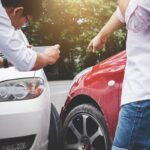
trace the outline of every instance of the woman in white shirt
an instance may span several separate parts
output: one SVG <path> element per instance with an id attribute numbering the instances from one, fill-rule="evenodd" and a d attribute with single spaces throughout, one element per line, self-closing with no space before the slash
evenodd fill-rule
<path id="1" fill-rule="evenodd" d="M 150 84 L 150 25 L 150 0 L 119 0 L 119 6 L 116 11 L 108 22 L 103 28 L 97 36 L 90 42 L 89 47 L 94 51 L 103 47 L 106 43 L 108 37 L 116 30 L 125 24 L 128 30 L 128 34 L 126 44 L 127 61 L 126 65 L 123 85 L 121 103 L 121 111 L 120 111 L 118 124 L 114 140 L 112 150 L 150 150 L 150 88 L 149 90 Z"/>

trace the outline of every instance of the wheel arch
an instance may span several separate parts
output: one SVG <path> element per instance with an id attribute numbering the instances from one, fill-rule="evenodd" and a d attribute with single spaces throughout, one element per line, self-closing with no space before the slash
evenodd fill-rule
<path id="1" fill-rule="evenodd" d="M 99 105 L 98 105 L 94 99 L 86 95 L 79 95 L 75 97 L 74 97 L 67 107 L 65 109 L 63 116 L 62 122 L 64 122 L 65 119 L 68 113 L 74 108 L 82 104 L 90 104 L 96 107 L 102 114 L 103 115 L 104 115 L 102 110 Z"/>

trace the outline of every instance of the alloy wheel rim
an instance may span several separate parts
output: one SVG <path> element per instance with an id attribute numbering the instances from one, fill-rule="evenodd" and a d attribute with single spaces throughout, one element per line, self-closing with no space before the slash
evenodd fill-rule
<path id="1" fill-rule="evenodd" d="M 68 124 L 65 134 L 64 139 L 65 142 L 64 143 L 65 150 L 105 150 L 107 149 L 106 138 L 104 134 L 104 132 L 101 125 L 99 123 L 94 117 L 89 114 L 85 113 L 79 113 L 72 118 Z"/>

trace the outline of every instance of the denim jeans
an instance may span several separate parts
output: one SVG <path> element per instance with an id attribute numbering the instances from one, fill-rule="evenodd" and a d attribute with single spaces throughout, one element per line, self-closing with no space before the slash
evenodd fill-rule
<path id="1" fill-rule="evenodd" d="M 119 115 L 118 125 L 117 127 L 115 136 L 112 148 L 112 150 L 150 150 L 150 100 L 144 100 L 146 101 L 142 101 L 130 103 L 122 106 Z"/>

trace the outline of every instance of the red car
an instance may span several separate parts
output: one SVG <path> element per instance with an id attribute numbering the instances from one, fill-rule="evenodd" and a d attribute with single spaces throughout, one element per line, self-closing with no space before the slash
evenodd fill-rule
<path id="1" fill-rule="evenodd" d="M 122 84 L 124 75 L 124 71 L 126 62 L 126 52 L 124 51 L 94 66 L 84 70 L 75 77 L 67 99 L 65 104 L 63 108 L 62 107 L 61 117 L 63 125 L 64 134 L 63 141 L 65 150 L 111 150 L 111 144 L 113 140 L 117 123 L 120 106 L 121 93 L 122 89 Z"/>

